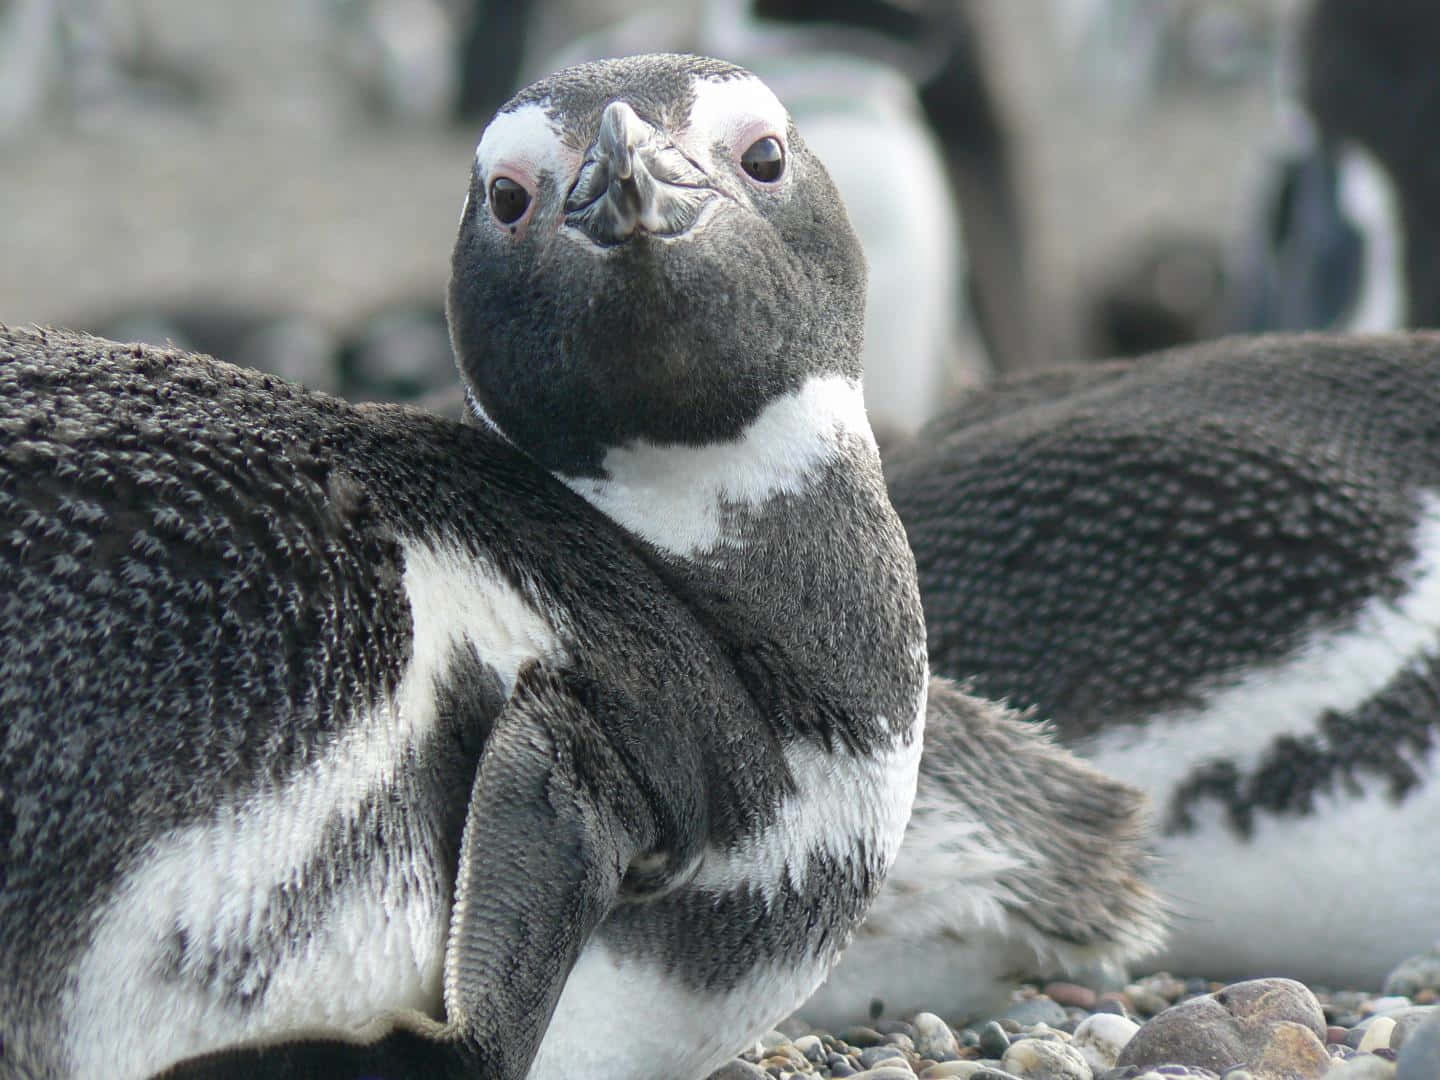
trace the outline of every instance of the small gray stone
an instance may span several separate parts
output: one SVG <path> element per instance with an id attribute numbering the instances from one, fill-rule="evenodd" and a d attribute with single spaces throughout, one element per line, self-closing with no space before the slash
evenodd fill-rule
<path id="1" fill-rule="evenodd" d="M 1364 1030 L 1361 1039 L 1355 1048 L 1362 1054 L 1383 1048 L 1388 1049 L 1391 1045 L 1391 1039 L 1397 1028 L 1397 1022 L 1390 1016 L 1377 1016 Z"/>
<path id="2" fill-rule="evenodd" d="M 857 1025 L 846 1029 L 839 1033 L 839 1038 L 851 1046 L 862 1048 L 883 1044 L 884 1036 L 879 1032 L 872 1028 L 861 1025 Z"/>
<path id="3" fill-rule="evenodd" d="M 1011 1044 L 1002 1060 L 1002 1067 L 1026 1080 L 1093 1080 L 1093 1070 L 1080 1051 L 1067 1043 L 1033 1039 L 1020 1039 Z"/>
<path id="4" fill-rule="evenodd" d="M 1323 1012 L 1313 994 L 1301 984 L 1287 979 L 1262 979 L 1232 984 L 1213 994 L 1189 999 L 1168 1009 L 1142 1026 L 1117 1057 L 1117 1066 L 1135 1065 L 1149 1068 L 1174 1063 L 1220 1070 L 1238 1063 L 1249 1063 L 1258 1080 L 1322 1075 L 1331 1062 L 1323 1041 L 1326 1031 Z"/>
<path id="5" fill-rule="evenodd" d="M 737 1058 L 732 1060 L 711 1074 L 708 1080 L 770 1080 L 769 1075 L 757 1066 Z"/>
<path id="6" fill-rule="evenodd" d="M 1347 1060 L 1336 1062 L 1324 1076 L 1324 1080 L 1394 1080 L 1397 1074 L 1395 1063 L 1367 1053 L 1358 1055 Z M 1433 1071 L 1424 1075 L 1430 1077 L 1438 1075 Z"/>
<path id="7" fill-rule="evenodd" d="M 949 1025 L 937 1015 L 929 1012 L 917 1013 L 913 1019 L 915 1050 L 921 1056 L 938 1062 L 957 1056 L 959 1052 L 959 1043 Z"/>
<path id="8" fill-rule="evenodd" d="M 1383 987 L 1383 993 L 1387 995 L 1401 995 L 1412 998 L 1424 990 L 1440 991 L 1440 941 L 1429 949 L 1410 957 L 1400 963 L 1386 978 Z"/>
<path id="9" fill-rule="evenodd" d="M 826 1063 L 827 1054 L 821 1039 L 813 1034 L 806 1034 L 794 1039 L 793 1047 L 798 1051 L 808 1060 L 817 1065 Z"/>
<path id="10" fill-rule="evenodd" d="M 1440 1006 L 1435 1005 L 1419 1006 L 1413 1005 L 1392 1010 L 1383 1014 L 1383 1018 L 1393 1021 L 1396 1025 L 1389 1039 L 1389 1046 L 1396 1049 L 1402 1048 L 1410 1034 L 1418 1029 L 1440 1012 Z M 1382 1017 L 1378 1014 L 1361 1021 L 1347 1036 L 1347 1044 L 1350 1043 L 1350 1036 L 1360 1033 L 1353 1045 L 1358 1046 L 1368 1029 Z"/>
<path id="11" fill-rule="evenodd" d="M 859 1056 L 860 1064 L 867 1069 L 873 1068 L 890 1059 L 897 1059 L 904 1060 L 905 1056 L 902 1050 L 894 1046 L 888 1045 L 880 1045 L 862 1050 Z"/>
<path id="12" fill-rule="evenodd" d="M 1151 990 L 1138 986 L 1127 987 L 1125 992 L 1136 1012 L 1143 1016 L 1155 1016 L 1167 1009 L 1171 1003 L 1165 998 Z"/>
<path id="13" fill-rule="evenodd" d="M 1085 1058 L 1094 1072 L 1099 1073 L 1114 1067 L 1120 1053 L 1139 1030 L 1139 1025 L 1124 1016 L 1107 1013 L 1095 1013 L 1082 1022 L 1074 1032 L 1073 1045 Z"/>
<path id="14" fill-rule="evenodd" d="M 990 1021 L 980 1030 L 978 1048 L 986 1058 L 1001 1059 L 1010 1044 L 1010 1038 L 1001 1025 L 995 1021 Z"/>
<path id="15" fill-rule="evenodd" d="M 1040 1023 L 1054 1027 L 1064 1022 L 1067 1018 L 1064 1007 L 1047 997 L 1042 995 L 1014 1002 L 1001 1014 L 1001 1018 L 1014 1020 L 1023 1027 L 1030 1027 Z"/>
<path id="16" fill-rule="evenodd" d="M 914 1038 L 915 1030 L 911 1023 L 896 1019 L 882 1019 L 874 1022 L 874 1029 L 887 1036 L 901 1034 Z"/>
<path id="17" fill-rule="evenodd" d="M 1406 1035 L 1400 1048 L 1396 1063 L 1395 1080 L 1431 1080 L 1440 1075 L 1440 1009 L 1428 1019 L 1410 1030 Z"/>

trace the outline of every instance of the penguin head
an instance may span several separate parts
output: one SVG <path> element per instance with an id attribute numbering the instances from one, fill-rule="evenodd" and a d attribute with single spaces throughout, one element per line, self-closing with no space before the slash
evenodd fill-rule
<path id="1" fill-rule="evenodd" d="M 769 402 L 818 374 L 859 379 L 865 280 L 864 258 L 839 196 L 821 164 L 806 148 L 782 104 L 758 78 L 734 65 L 692 56 L 650 55 L 569 67 L 521 91 L 494 117 L 479 143 L 453 258 L 447 306 L 457 361 L 477 415 L 550 470 L 565 476 L 602 477 L 605 450 L 638 441 L 694 446 L 735 439 Z"/>

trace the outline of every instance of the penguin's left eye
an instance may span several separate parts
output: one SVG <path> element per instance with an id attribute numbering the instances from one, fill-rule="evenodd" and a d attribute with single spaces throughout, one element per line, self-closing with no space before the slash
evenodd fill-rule
<path id="1" fill-rule="evenodd" d="M 525 213 L 531 203 L 531 196 L 524 186 L 511 178 L 502 176 L 495 179 L 490 186 L 490 202 L 492 213 L 500 223 L 507 225 L 515 224 Z"/>
<path id="2" fill-rule="evenodd" d="M 772 183 L 779 180 L 784 170 L 784 152 L 779 140 L 772 136 L 767 136 L 753 143 L 741 156 L 740 163 L 745 172 L 755 180 L 764 183 Z"/>

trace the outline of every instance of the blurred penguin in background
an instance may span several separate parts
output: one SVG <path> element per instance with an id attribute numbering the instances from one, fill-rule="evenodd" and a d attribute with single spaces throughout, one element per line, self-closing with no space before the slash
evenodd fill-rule
<path id="1" fill-rule="evenodd" d="M 1440 122 L 1440 8 L 1429 0 L 1315 0 L 1298 29 L 1294 100 L 1286 118 L 1289 149 L 1275 169 L 1252 241 L 1244 246 L 1228 321 L 1230 329 L 1251 331 L 1309 329 L 1376 331 L 1440 325 L 1440 249 L 1433 238 L 1440 220 L 1440 154 L 1432 136 Z"/>

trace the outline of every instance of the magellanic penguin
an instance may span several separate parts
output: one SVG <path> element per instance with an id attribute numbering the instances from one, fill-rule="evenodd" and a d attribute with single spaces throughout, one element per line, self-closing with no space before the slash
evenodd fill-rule
<path id="1" fill-rule="evenodd" d="M 1440 233 L 1440 202 L 1435 195 L 1440 158 L 1432 140 L 1414 136 L 1440 124 L 1440 71 L 1433 60 L 1440 47 L 1440 8 L 1423 0 L 1377 0 L 1362 5 L 1339 0 L 1316 0 L 1299 24 L 1278 160 L 1269 175 L 1258 223 L 1239 250 L 1229 326 L 1240 331 L 1313 330 L 1376 332 L 1440 325 L 1440 253 L 1433 238 Z"/>
<path id="2" fill-rule="evenodd" d="M 1440 892 L 1433 888 L 1440 806 L 1440 335 L 1382 337 L 1307 336 L 1227 339 L 1142 359 L 1006 383 L 977 394 L 886 463 L 890 489 L 917 556 L 933 669 L 972 681 L 976 691 L 1053 719 L 1064 740 L 1104 772 L 1150 793 L 1159 829 L 1155 883 L 1176 911 L 1172 936 L 1159 961 L 1180 972 L 1223 978 L 1268 974 L 1373 988 L 1396 963 L 1440 935 Z M 917 804 L 947 797 L 924 777 L 944 762 L 925 762 Z M 926 754 L 953 755 L 935 742 Z"/>
<path id="3" fill-rule="evenodd" d="M 887 497 L 858 382 L 865 263 L 834 188 L 770 89 L 736 66 L 695 57 L 649 56 L 568 69 L 517 94 L 489 124 L 479 144 L 453 256 L 450 331 L 478 427 L 391 405 L 354 405 L 206 358 L 49 331 L 0 331 L 0 993 L 0 1074 L 25 1077 L 286 1076 L 700 1078 L 794 1008 L 820 981 L 868 908 L 896 855 L 914 798 L 928 671 L 912 555 Z"/>

